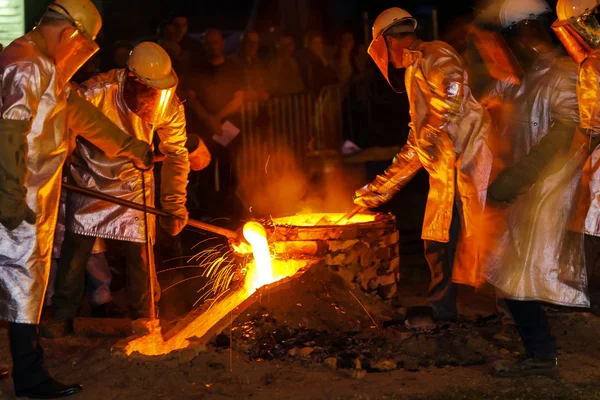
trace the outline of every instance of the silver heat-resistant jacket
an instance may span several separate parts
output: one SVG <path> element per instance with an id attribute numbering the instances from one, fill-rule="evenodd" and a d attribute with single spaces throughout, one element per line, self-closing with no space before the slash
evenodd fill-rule
<path id="1" fill-rule="evenodd" d="M 82 135 L 101 146 L 112 156 L 137 154 L 148 150 L 147 144 L 142 147 L 122 132 L 114 133 L 107 124 L 116 129 L 109 121 L 95 117 L 91 119 L 76 106 L 77 94 L 68 87 L 59 86 L 54 62 L 47 54 L 45 41 L 39 32 L 34 30 L 11 43 L 0 55 L 1 118 L 15 120 L 32 120 L 32 126 L 26 136 L 27 148 L 25 186 L 27 190 L 26 203 L 36 213 L 37 221 L 32 225 L 24 222 L 11 232 L 0 225 L 0 319 L 19 323 L 38 324 L 50 270 L 54 234 L 57 218 L 61 188 L 61 171 L 75 135 Z"/>
<path id="2" fill-rule="evenodd" d="M 580 122 L 580 132 L 587 137 L 600 138 L 600 47 L 590 54 L 580 67 L 578 80 L 577 93 L 579 102 Z M 600 148 L 596 148 L 586 163 L 580 189 L 580 200 L 577 215 L 576 227 L 581 227 L 584 233 L 595 236 L 600 236 Z"/>
<path id="3" fill-rule="evenodd" d="M 405 75 L 405 84 L 410 105 L 411 127 L 407 143 L 387 170 L 370 184 L 357 192 L 356 202 L 360 205 L 360 194 L 362 190 L 383 195 L 396 192 L 408 183 L 417 172 L 423 168 L 428 172 L 430 185 L 421 238 L 441 242 L 450 242 L 449 230 L 455 205 L 458 210 L 463 238 L 474 236 L 473 219 L 481 212 L 485 199 L 492 159 L 486 143 L 491 124 L 489 114 L 473 97 L 468 82 L 468 74 L 465 62 L 450 45 L 440 41 L 426 42 L 418 41 L 403 52 L 403 64 L 406 68 Z M 472 253 L 471 247 L 476 242 L 462 240 L 461 252 Z"/>
<path id="4" fill-rule="evenodd" d="M 569 231 L 575 205 L 583 165 L 589 154 L 587 150 L 571 151 L 563 150 L 556 153 L 540 174 L 535 183 L 512 204 L 489 201 L 481 224 L 480 237 L 483 252 L 480 264 L 484 278 L 509 298 L 521 300 L 534 300 L 569 306 L 588 306 L 585 267 L 583 260 L 581 235 Z M 492 145 L 494 156 L 493 178 L 497 173 L 516 164 L 536 147 L 545 136 L 556 129 L 571 142 L 579 122 L 578 104 L 576 95 L 577 67 L 570 58 L 556 57 L 552 54 L 540 58 L 529 70 L 520 84 L 498 83 L 488 101 L 498 129 Z M 479 277 L 465 275 L 461 283 L 472 283 L 467 280 Z"/>
<path id="5" fill-rule="evenodd" d="M 122 95 L 126 74 L 125 69 L 117 69 L 98 76 L 84 83 L 84 94 L 87 100 L 96 106 L 111 120 L 126 132 L 147 143 L 153 143 L 154 131 L 159 135 L 160 141 L 159 149 L 165 156 L 163 163 L 161 179 L 160 200 L 164 210 L 176 215 L 186 216 L 186 190 L 189 167 L 188 152 L 185 147 L 186 137 L 186 124 L 183 106 L 176 97 L 173 102 L 163 121 L 155 126 L 150 125 L 128 109 Z M 107 156 L 104 152 L 84 139 L 78 138 L 76 149 L 72 157 L 69 172 L 69 179 L 79 186 L 136 203 L 143 204 L 142 175 L 128 159 L 123 157 L 115 158 Z M 68 193 L 66 230 L 82 235 L 133 242 L 145 242 L 144 217 L 142 212 L 74 193 Z M 144 172 L 146 191 L 146 201 L 149 206 L 154 206 L 154 180 L 152 171 Z M 153 239 L 155 226 L 153 216 L 148 215 L 149 233 Z"/>

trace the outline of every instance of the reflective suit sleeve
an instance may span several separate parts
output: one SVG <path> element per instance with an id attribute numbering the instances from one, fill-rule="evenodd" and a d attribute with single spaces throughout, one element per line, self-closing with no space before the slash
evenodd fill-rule
<path id="1" fill-rule="evenodd" d="M 382 174 L 376 177 L 374 181 L 357 190 L 354 197 L 354 203 L 362 207 L 371 208 L 379 206 L 387 202 L 403 187 L 410 181 L 419 170 L 423 167 L 418 157 L 415 145 L 415 136 L 412 129 L 408 137 L 408 141 L 394 159 L 391 166 Z"/>
<path id="2" fill-rule="evenodd" d="M 96 107 L 78 95 L 76 91 L 71 91 L 67 105 L 67 124 L 73 140 L 78 134 L 104 151 L 110 157 L 116 157 L 123 156 L 129 158 L 139 169 L 149 169 L 153 164 L 153 154 L 150 144 L 141 141 L 127 134 L 111 121 Z"/>
<path id="3" fill-rule="evenodd" d="M 167 123 L 158 128 L 157 132 L 160 138 L 159 150 L 165 155 L 161 172 L 161 178 L 160 199 L 162 208 L 167 211 L 181 218 L 179 221 L 169 221 L 161 220 L 161 223 L 170 234 L 177 235 L 185 225 L 188 215 L 186 208 L 186 200 L 188 175 L 190 167 L 189 162 L 188 151 L 185 146 L 187 138 L 186 131 L 186 123 L 183 105 L 177 100 L 173 106 L 173 110 Z M 176 226 L 171 226 L 172 222 L 177 222 Z"/>
<path id="4" fill-rule="evenodd" d="M 448 124 L 455 122 L 459 116 L 464 97 L 464 91 L 465 71 L 463 63 L 453 49 L 445 46 L 439 46 L 434 48 L 434 54 L 427 54 L 422 64 L 422 70 L 432 95 L 429 106 L 429 112 L 423 128 L 434 134 L 438 134 L 443 131 L 447 133 L 447 128 Z M 422 135 L 424 138 L 428 135 Z"/>
<path id="5" fill-rule="evenodd" d="M 580 131 L 589 136 L 600 136 L 600 61 L 596 57 L 590 56 L 580 65 L 577 87 L 577 95 L 579 103 Z"/>

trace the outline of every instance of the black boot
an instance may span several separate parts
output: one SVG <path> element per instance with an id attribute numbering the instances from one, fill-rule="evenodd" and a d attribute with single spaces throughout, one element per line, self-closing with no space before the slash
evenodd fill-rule
<path id="1" fill-rule="evenodd" d="M 44 364 L 44 355 L 38 339 L 38 325 L 11 323 L 9 325 L 9 334 L 10 346 L 13 362 L 13 379 L 16 397 L 25 397 L 47 399 L 64 397 L 70 395 L 80 392 L 82 389 L 80 385 L 64 385 L 54 380 L 47 371 Z"/>
<path id="2" fill-rule="evenodd" d="M 505 378 L 514 378 L 530 376 L 539 376 L 558 377 L 558 367 L 556 359 L 538 359 L 529 357 L 522 361 L 516 362 L 501 361 L 494 365 L 492 372 L 494 376 Z"/>
<path id="3" fill-rule="evenodd" d="M 74 319 L 68 319 L 66 320 L 53 320 L 50 322 L 42 325 L 40 331 L 40 335 L 45 338 L 61 338 L 70 335 L 74 333 Z"/>
<path id="4" fill-rule="evenodd" d="M 25 397 L 37 399 L 52 399 L 65 397 L 79 393 L 83 390 L 82 386 L 78 384 L 70 385 L 65 385 L 51 378 L 29 389 L 18 391 L 15 393 L 17 397 Z"/>

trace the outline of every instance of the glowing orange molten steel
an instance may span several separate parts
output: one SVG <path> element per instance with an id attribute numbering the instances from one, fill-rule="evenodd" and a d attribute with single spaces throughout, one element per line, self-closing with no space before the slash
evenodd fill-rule
<path id="1" fill-rule="evenodd" d="M 259 288 L 275 281 L 273 274 L 273 267 L 266 232 L 264 228 L 260 223 L 252 221 L 244 225 L 243 232 L 244 236 L 251 246 L 254 257 L 254 268 L 249 268 L 246 278 L 246 287 L 249 294 L 254 293 Z"/>
<path id="2" fill-rule="evenodd" d="M 210 329 L 261 287 L 292 275 L 299 271 L 284 265 L 274 271 L 273 264 L 265 229 L 262 225 L 256 222 L 249 222 L 243 227 L 243 235 L 250 244 L 254 257 L 254 261 L 248 264 L 244 287 L 219 301 L 214 303 L 212 307 L 169 340 L 165 341 L 159 327 L 155 327 L 150 334 L 131 341 L 125 348 L 126 355 L 130 355 L 135 352 L 145 355 L 153 356 L 164 355 L 177 350 L 183 349 L 189 346 L 188 338 L 197 337 L 202 338 Z M 246 246 L 242 245 L 236 249 L 247 250 Z"/>

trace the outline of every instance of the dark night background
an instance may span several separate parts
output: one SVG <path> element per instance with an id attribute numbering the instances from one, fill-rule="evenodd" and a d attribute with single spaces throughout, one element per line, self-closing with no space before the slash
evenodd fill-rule
<path id="1" fill-rule="evenodd" d="M 296 0 L 170 0 L 98 0 L 105 21 L 104 26 L 104 39 L 109 43 L 119 39 L 132 40 L 153 35 L 159 22 L 175 10 L 185 10 L 190 19 L 190 32 L 199 33 L 210 27 L 216 27 L 228 31 L 243 31 L 251 22 L 251 16 L 254 15 L 254 27 L 265 34 L 270 27 L 280 27 L 279 3 L 290 4 Z M 430 10 L 434 8 L 438 10 L 440 33 L 443 37 L 445 33 L 463 23 L 473 11 L 476 1 L 472 0 L 453 1 L 443 0 L 432 1 L 400 0 L 311 0 L 310 28 L 321 30 L 331 37 L 340 29 L 352 29 L 361 42 L 364 36 L 363 23 L 363 13 L 367 11 L 371 20 L 380 12 L 389 7 L 398 6 L 406 9 L 417 16 L 430 15 Z M 27 0 L 26 5 L 26 26 L 29 31 L 44 12 L 47 2 L 40 0 Z M 550 0 L 549 5 L 555 6 L 556 1 Z"/>

